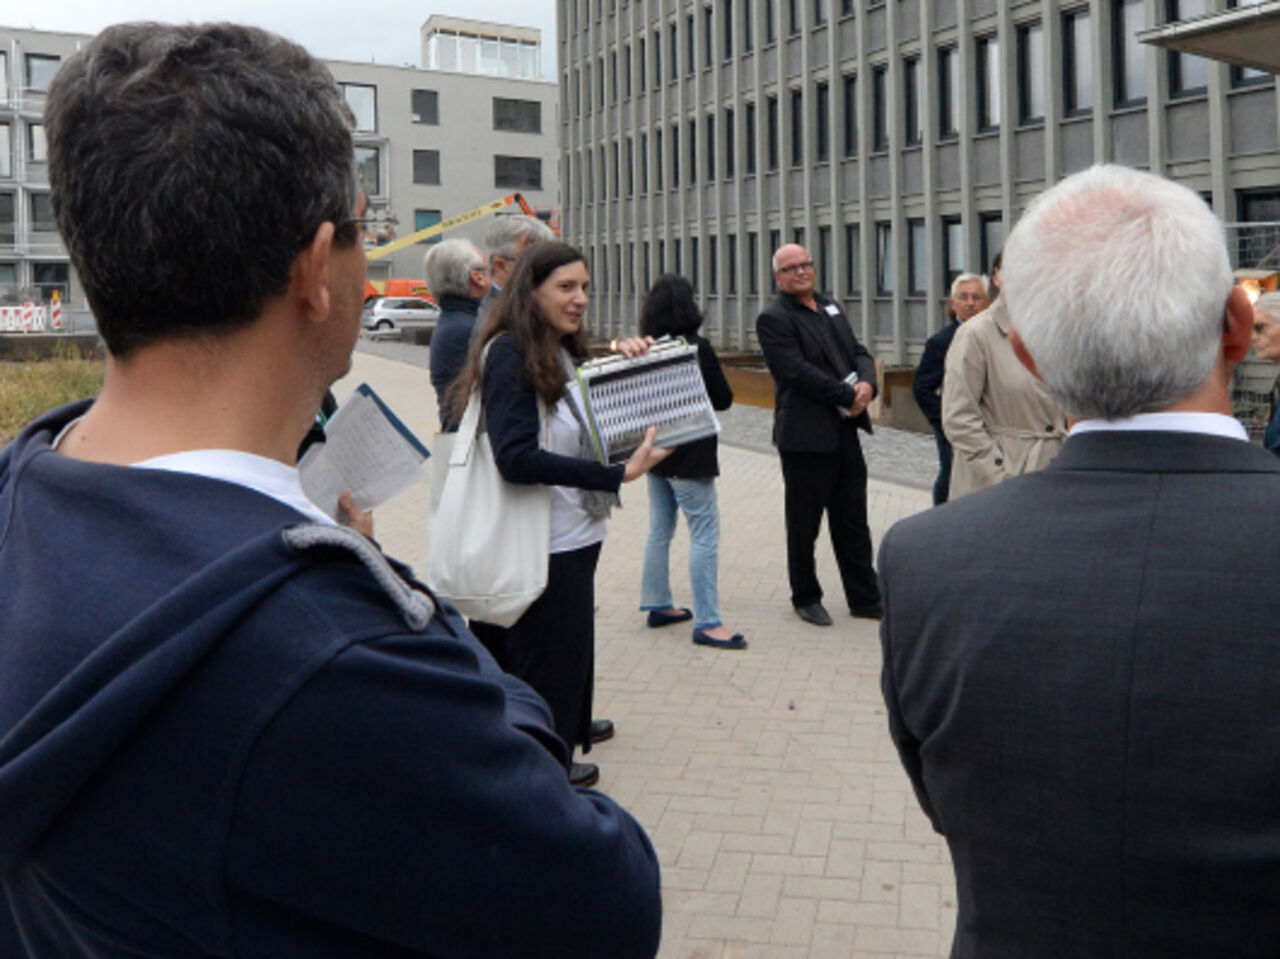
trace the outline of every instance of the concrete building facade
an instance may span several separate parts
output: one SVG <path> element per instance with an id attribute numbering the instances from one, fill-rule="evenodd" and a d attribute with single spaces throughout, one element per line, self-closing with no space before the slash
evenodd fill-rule
<path id="1" fill-rule="evenodd" d="M 431 18 L 421 29 L 423 53 L 453 44 L 455 70 L 437 70 L 326 60 L 356 118 L 356 158 L 358 174 L 370 199 L 368 247 L 408 233 L 515 192 L 521 192 L 532 207 L 555 219 L 559 202 L 557 86 L 541 78 L 540 31 L 457 19 Z M 0 303 L 49 300 L 55 288 L 62 295 L 67 326 L 90 330 L 93 320 L 52 219 L 42 119 L 45 93 L 60 63 L 88 40 L 89 36 L 0 27 Z M 425 244 L 415 244 L 370 264 L 370 278 L 421 277 Z M 448 235 L 482 237 L 486 223 L 479 219 Z"/>
<path id="2" fill-rule="evenodd" d="M 860 337 L 889 365 L 914 363 L 927 336 L 941 325 L 949 280 L 961 271 L 987 271 L 1009 228 L 1034 195 L 1063 176 L 1097 162 L 1117 162 L 1158 171 L 1202 193 L 1224 220 L 1280 220 L 1280 157 L 1276 87 L 1273 75 L 1145 46 L 1136 34 L 1155 25 L 1221 8 L 1220 0 L 559 0 L 558 25 L 564 234 L 589 252 L 597 294 L 591 323 L 602 336 L 633 330 L 643 291 L 661 271 L 680 271 L 696 283 L 707 319 L 706 334 L 721 348 L 755 350 L 754 319 L 772 293 L 770 254 L 781 242 L 802 241 L 818 265 L 820 287 L 842 303 Z"/>

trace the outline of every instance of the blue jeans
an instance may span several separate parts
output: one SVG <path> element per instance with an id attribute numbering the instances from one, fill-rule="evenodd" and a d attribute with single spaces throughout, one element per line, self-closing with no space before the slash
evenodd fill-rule
<path id="1" fill-rule="evenodd" d="M 719 525 L 717 496 L 713 479 L 671 479 L 647 473 L 650 508 L 650 527 L 644 555 L 640 610 L 664 610 L 673 606 L 669 575 L 669 552 L 679 509 L 684 512 L 690 533 L 690 578 L 693 597 L 694 627 L 704 629 L 722 625 L 718 603 L 717 577 Z"/>

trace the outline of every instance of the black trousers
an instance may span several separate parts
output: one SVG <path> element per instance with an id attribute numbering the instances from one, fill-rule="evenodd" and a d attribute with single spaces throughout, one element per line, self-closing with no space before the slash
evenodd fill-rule
<path id="1" fill-rule="evenodd" d="M 841 426 L 839 448 L 831 453 L 779 452 L 784 480 L 788 571 L 793 605 L 798 607 L 821 601 L 823 593 L 817 577 L 814 550 L 824 511 L 847 602 L 851 609 L 874 605 L 881 600 L 872 559 L 872 546 L 867 520 L 867 470 L 854 425 L 848 422 Z"/>
<path id="2" fill-rule="evenodd" d="M 525 681 L 548 702 L 556 731 L 572 751 L 575 744 L 590 752 L 594 671 L 594 576 L 601 549 L 601 542 L 577 550 L 551 554 L 545 591 L 510 629 L 472 620 L 470 629 L 505 671 Z"/>
<path id="3" fill-rule="evenodd" d="M 952 448 L 942 429 L 937 426 L 931 426 L 935 437 L 939 460 L 939 472 L 933 486 L 933 506 L 941 505 L 948 501 L 952 461 Z"/>

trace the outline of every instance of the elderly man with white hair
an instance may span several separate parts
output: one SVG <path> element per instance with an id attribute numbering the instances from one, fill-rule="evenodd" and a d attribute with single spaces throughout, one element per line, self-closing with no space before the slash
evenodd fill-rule
<path id="1" fill-rule="evenodd" d="M 455 432 L 458 425 L 447 401 L 448 390 L 465 363 L 482 299 L 491 287 L 483 252 L 471 242 L 464 240 L 448 240 L 433 246 L 424 257 L 425 279 L 441 310 L 431 341 L 429 365 L 431 382 L 436 395 L 442 432 Z"/>
<path id="2" fill-rule="evenodd" d="M 879 553 L 884 599 L 882 683 L 891 734 L 923 809 L 949 845 L 957 879 L 958 912 L 952 956 L 1272 957 L 1280 940 L 1280 629 L 1280 591 L 1266 587 L 1280 576 L 1280 460 L 1252 444 L 1232 414 L 1229 379 L 1249 348 L 1254 314 L 1244 291 L 1234 286 L 1221 224 L 1196 194 L 1157 175 L 1102 165 L 1067 178 L 1034 201 L 1009 238 L 1003 267 L 1013 349 L 1075 422 L 1063 449 L 1047 467 L 903 521 L 889 531 Z"/>
<path id="3" fill-rule="evenodd" d="M 547 224 L 536 217 L 522 214 L 497 216 L 484 240 L 490 268 L 491 286 L 481 303 L 480 318 L 485 317 L 498 297 L 518 259 L 533 244 L 541 241 L 554 239 L 555 234 Z"/>

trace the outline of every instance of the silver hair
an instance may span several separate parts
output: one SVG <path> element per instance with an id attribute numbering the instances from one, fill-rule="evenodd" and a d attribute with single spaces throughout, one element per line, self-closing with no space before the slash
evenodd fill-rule
<path id="1" fill-rule="evenodd" d="M 486 261 L 483 252 L 470 241 L 456 239 L 443 241 L 433 246 L 424 256 L 424 272 L 426 283 L 434 296 L 449 295 L 466 297 L 471 295 L 470 271 L 486 269 Z"/>
<path id="2" fill-rule="evenodd" d="M 960 284 L 967 282 L 977 281 L 981 283 L 985 295 L 990 297 L 990 286 L 987 276 L 973 273 L 961 273 L 955 277 L 951 285 L 949 296 L 953 298 L 957 296 Z"/>
<path id="3" fill-rule="evenodd" d="M 491 262 L 495 256 L 514 261 L 519 256 L 521 242 L 528 238 L 530 243 L 553 239 L 554 233 L 547 224 L 535 217 L 522 214 L 496 217 L 485 239 L 485 250 Z"/>
<path id="4" fill-rule="evenodd" d="M 1051 393 L 1070 416 L 1117 419 L 1162 409 L 1198 390 L 1208 379 L 1220 348 L 1225 304 L 1233 284 L 1222 225 L 1197 194 L 1160 176 L 1116 165 L 1099 165 L 1068 177 L 1035 199 L 1008 238 L 1003 263 L 1003 291 L 1013 323 Z"/>

